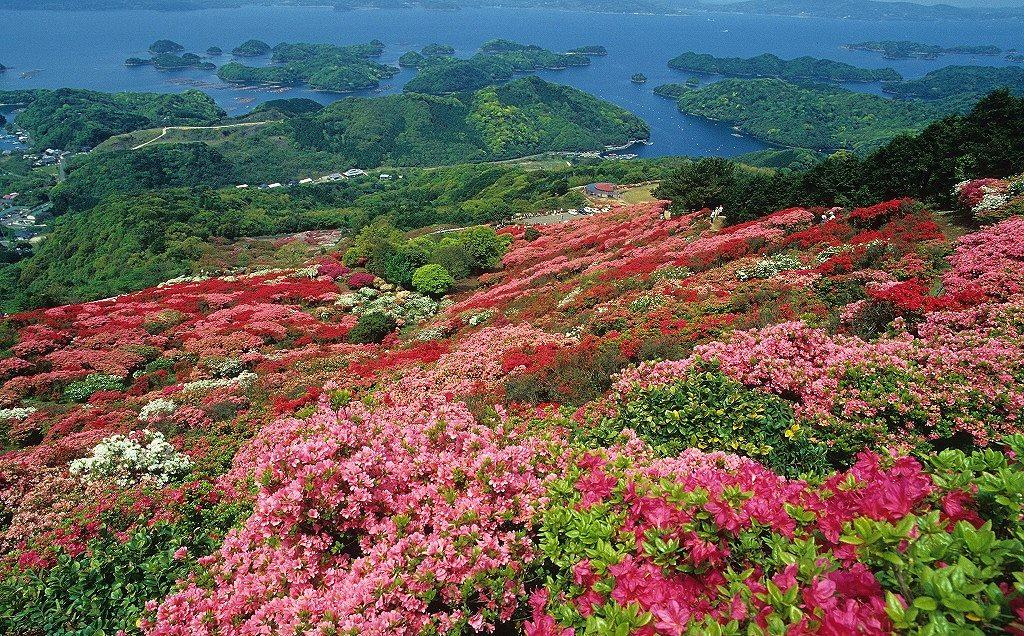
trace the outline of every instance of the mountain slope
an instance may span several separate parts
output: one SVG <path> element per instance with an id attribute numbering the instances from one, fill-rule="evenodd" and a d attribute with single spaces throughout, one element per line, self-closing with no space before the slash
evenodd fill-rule
<path id="1" fill-rule="evenodd" d="M 1019 562 L 1019 464 L 996 448 L 1023 450 L 1016 417 L 1024 403 L 1023 219 L 1015 215 L 967 236 L 908 199 L 854 209 L 792 208 L 722 230 L 702 211 L 665 216 L 666 203 L 621 208 L 560 225 L 504 230 L 513 240 L 500 268 L 442 303 L 392 288 L 340 263 L 329 242 L 306 267 L 245 276 L 182 280 L 108 300 L 17 314 L 1 323 L 0 416 L 6 453 L 0 459 L 4 579 L 0 584 L 0 629 L 23 634 L 46 623 L 152 634 L 284 633 L 303 624 L 357 633 L 486 632 L 520 628 L 533 635 L 585 630 L 670 634 L 732 620 L 745 627 L 766 620 L 813 631 L 898 632 L 933 621 L 966 626 L 979 614 L 999 629 L 1016 624 L 1011 578 Z M 978 581 L 958 606 L 940 610 L 928 600 L 935 559 Z M 380 312 L 391 314 L 400 328 L 376 344 L 350 344 L 352 330 Z M 1012 214 L 1017 184 L 986 182 L 962 190 L 967 206 L 997 194 L 1004 214 Z M 107 594 L 113 584 L 133 586 L 126 597 Z M 983 558 L 991 565 L 982 573 L 964 563 Z M 67 585 L 81 585 L 81 597 L 63 595 Z"/>

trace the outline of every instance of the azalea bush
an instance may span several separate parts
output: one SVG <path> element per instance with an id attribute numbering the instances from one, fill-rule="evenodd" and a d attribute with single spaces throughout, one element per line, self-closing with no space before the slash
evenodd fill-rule
<path id="1" fill-rule="evenodd" d="M 652 461 L 634 458 L 636 453 L 585 454 L 565 476 L 551 485 L 553 504 L 545 513 L 539 539 L 548 574 L 544 586 L 531 596 L 532 619 L 525 624 L 528 636 L 576 633 L 661 634 L 665 635 L 770 633 L 879 634 L 899 632 L 982 634 L 1024 628 L 1020 503 L 1024 490 L 1024 472 L 1013 457 L 1024 449 L 1024 437 L 1008 438 L 1012 453 L 948 451 L 936 457 L 928 468 L 911 458 L 886 458 L 864 452 L 850 470 L 830 477 L 819 486 L 783 479 L 753 462 L 733 456 L 689 450 L 676 457 Z"/>
<path id="2" fill-rule="evenodd" d="M 188 472 L 191 466 L 188 456 L 180 454 L 165 439 L 162 433 L 145 430 L 124 436 L 114 435 L 100 442 L 88 457 L 74 460 L 69 467 L 71 473 L 89 481 L 108 481 L 123 487 L 143 481 L 151 482 L 161 487 Z"/>

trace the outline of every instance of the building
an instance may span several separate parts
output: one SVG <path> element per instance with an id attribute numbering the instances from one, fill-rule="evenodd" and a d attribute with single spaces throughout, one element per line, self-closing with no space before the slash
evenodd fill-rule
<path id="1" fill-rule="evenodd" d="M 595 198 L 618 198 L 619 194 L 617 186 L 615 184 L 604 182 L 588 184 L 585 188 L 585 191 L 588 196 Z"/>
<path id="2" fill-rule="evenodd" d="M 368 173 L 360 169 L 356 168 L 348 169 L 343 176 L 351 178 L 359 176 L 364 176 Z"/>
<path id="3" fill-rule="evenodd" d="M 313 183 L 313 179 L 308 177 L 300 180 L 298 183 L 303 185 Z"/>

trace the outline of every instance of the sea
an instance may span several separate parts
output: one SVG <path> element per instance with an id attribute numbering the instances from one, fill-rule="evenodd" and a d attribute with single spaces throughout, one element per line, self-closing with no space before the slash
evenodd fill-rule
<path id="1" fill-rule="evenodd" d="M 537 73 L 547 80 L 573 86 L 626 108 L 646 120 L 651 128 L 651 142 L 622 152 L 644 156 L 732 156 L 768 148 L 763 142 L 737 134 L 730 126 L 679 113 L 673 101 L 654 95 L 653 88 L 667 82 L 683 82 L 693 74 L 669 69 L 668 60 L 684 51 L 747 57 L 768 52 L 787 58 L 808 55 L 842 61 L 864 67 L 892 67 L 911 79 L 948 64 L 1010 65 L 1002 56 L 944 56 L 934 60 L 884 60 L 879 54 L 843 49 L 842 44 L 870 40 L 903 39 L 942 45 L 987 44 L 1024 49 L 1024 21 L 888 22 L 715 13 L 684 15 L 615 14 L 556 10 L 495 8 L 442 11 L 413 8 L 338 11 L 331 7 L 248 6 L 239 8 L 190 11 L 0 11 L 0 63 L 10 68 L 0 75 L 0 89 L 75 87 L 106 91 L 176 92 L 194 88 L 208 92 L 231 115 L 241 115 L 270 98 L 309 97 L 325 104 L 347 96 L 298 87 L 277 91 L 246 89 L 222 84 L 213 72 L 191 69 L 164 73 L 151 67 L 125 67 L 124 60 L 130 56 L 148 57 L 147 48 L 156 39 L 169 38 L 200 54 L 215 45 L 228 53 L 210 60 L 219 65 L 231 60 L 230 49 L 252 37 L 270 42 L 322 42 L 343 45 L 379 39 L 387 45 L 381 62 L 396 64 L 400 54 L 434 42 L 453 45 L 459 57 L 470 57 L 486 39 L 505 38 L 561 51 L 584 45 L 604 45 L 610 54 L 594 58 L 591 66 Z M 370 96 L 399 92 L 416 71 L 404 70 L 377 89 L 356 94 Z M 879 84 L 851 84 L 849 88 L 880 94 Z M 631 84 L 634 72 L 648 76 L 647 84 Z M 269 59 L 245 59 L 247 64 L 267 64 Z M 720 79 L 703 76 L 703 83 Z"/>

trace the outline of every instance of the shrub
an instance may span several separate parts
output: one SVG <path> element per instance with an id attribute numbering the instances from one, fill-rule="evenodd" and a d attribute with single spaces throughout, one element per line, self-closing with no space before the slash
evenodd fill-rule
<path id="1" fill-rule="evenodd" d="M 362 272 L 358 272 L 351 275 L 347 280 L 347 285 L 352 288 L 356 289 L 371 286 L 373 285 L 376 278 L 373 274 Z"/>
<path id="2" fill-rule="evenodd" d="M 88 552 L 79 556 L 59 555 L 54 566 L 46 571 L 15 572 L 0 580 L 0 634 L 50 634 L 56 636 L 69 636 L 73 634 L 136 634 L 147 601 L 160 600 L 196 567 L 196 559 L 210 554 L 219 544 L 226 531 L 249 513 L 245 504 L 231 503 L 206 508 L 186 504 L 183 516 L 172 523 L 162 521 L 134 532 L 128 537 L 107 536 L 91 541 Z"/>
<path id="3" fill-rule="evenodd" d="M 190 470 L 191 464 L 188 456 L 178 453 L 164 438 L 162 433 L 145 430 L 125 436 L 115 435 L 101 441 L 93 450 L 91 456 L 72 461 L 69 467 L 71 474 L 81 476 L 85 481 L 112 482 L 123 488 L 141 482 L 151 482 L 162 487 Z"/>
<path id="4" fill-rule="evenodd" d="M 451 274 L 445 268 L 440 265 L 434 264 L 430 264 L 419 267 L 412 276 L 412 284 L 415 289 L 421 293 L 434 296 L 441 296 L 449 291 L 455 282 Z"/>
<path id="5" fill-rule="evenodd" d="M 763 259 L 750 268 L 741 269 L 737 271 L 737 278 L 742 281 L 753 279 L 765 279 L 773 277 L 783 271 L 785 271 L 804 268 L 802 264 L 797 258 L 788 254 L 777 254 Z"/>
<path id="6" fill-rule="evenodd" d="M 70 383 L 64 390 L 64 397 L 72 401 L 81 402 L 85 401 L 95 393 L 99 391 L 119 391 L 123 389 L 123 384 L 121 378 L 117 376 L 104 374 L 91 374 L 82 380 Z"/>
<path id="7" fill-rule="evenodd" d="M 644 389 L 628 396 L 616 416 L 605 421 L 593 435 L 603 436 L 607 442 L 625 428 L 631 428 L 665 456 L 675 455 L 689 448 L 723 451 L 742 455 L 758 460 L 780 473 L 794 475 L 806 472 L 823 472 L 828 469 L 824 447 L 809 440 L 806 434 L 795 421 L 792 409 L 786 401 L 774 395 L 747 388 L 710 366 L 699 366 L 674 383 Z"/>
<path id="8" fill-rule="evenodd" d="M 389 334 L 395 330 L 397 326 L 395 318 L 386 313 L 374 311 L 361 314 L 356 325 L 349 334 L 349 342 L 357 344 L 379 343 Z"/>

